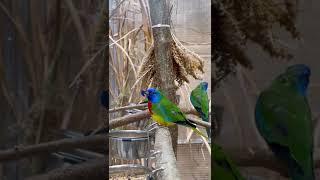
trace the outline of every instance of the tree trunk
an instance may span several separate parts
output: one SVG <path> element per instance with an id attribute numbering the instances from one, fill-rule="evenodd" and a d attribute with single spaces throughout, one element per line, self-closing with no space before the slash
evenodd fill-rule
<path id="1" fill-rule="evenodd" d="M 171 57 L 170 44 L 172 41 L 171 33 L 170 32 L 170 28 L 166 27 L 157 27 L 153 29 L 154 44 L 155 58 L 155 67 L 157 67 L 154 79 L 155 86 L 159 88 L 169 99 L 175 103 L 177 102 L 175 91 L 173 68 L 173 63 Z M 176 159 L 174 155 L 177 155 L 177 151 L 178 129 L 176 125 L 169 128 L 169 132 L 166 128 L 159 128 L 156 132 L 156 138 L 155 147 L 159 149 L 162 153 L 161 157 L 157 159 L 157 164 L 162 166 L 165 170 L 160 173 L 160 179 L 174 179 L 178 180 L 179 178 L 176 165 Z M 158 0 L 149 0 L 150 10 L 151 19 L 152 25 L 163 24 L 167 25 L 170 24 L 170 0 L 164 0 L 160 1 Z"/>

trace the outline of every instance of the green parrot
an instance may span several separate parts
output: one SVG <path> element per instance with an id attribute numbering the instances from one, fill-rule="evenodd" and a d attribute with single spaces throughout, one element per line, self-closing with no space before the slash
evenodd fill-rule
<path id="1" fill-rule="evenodd" d="M 311 72 L 308 66 L 301 64 L 288 67 L 285 72 L 279 75 L 266 90 L 262 91 L 257 101 L 255 111 L 255 117 L 257 129 L 277 158 L 279 159 L 287 165 L 289 174 L 292 180 L 314 180 L 313 153 L 313 133 L 311 113 L 306 95 L 309 79 Z"/>
<path id="2" fill-rule="evenodd" d="M 192 104 L 199 114 L 203 121 L 208 122 L 209 122 L 209 101 L 207 91 L 208 87 L 208 83 L 206 82 L 202 82 L 193 90 L 192 91 L 190 96 L 190 100 Z M 209 138 L 211 137 L 211 133 L 210 128 L 206 128 L 207 134 Z"/>
<path id="3" fill-rule="evenodd" d="M 147 97 L 148 99 L 148 108 L 152 118 L 154 120 L 159 124 L 165 126 L 170 126 L 176 124 L 185 126 L 190 128 L 199 135 L 200 135 L 207 139 L 208 141 L 208 138 L 197 128 L 195 124 L 188 120 L 186 117 L 176 105 L 168 99 L 158 90 L 154 88 L 150 88 L 145 91 L 141 91 L 141 95 Z"/>
<path id="4" fill-rule="evenodd" d="M 223 151 L 221 147 L 214 143 L 212 143 L 212 160 L 213 158 L 211 169 L 211 179 L 214 180 L 245 180 L 245 179 L 240 173 L 240 172 L 237 167 L 233 162 Z"/>

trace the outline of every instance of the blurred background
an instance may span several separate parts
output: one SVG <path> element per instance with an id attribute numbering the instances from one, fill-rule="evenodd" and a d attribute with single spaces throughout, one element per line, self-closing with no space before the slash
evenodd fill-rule
<path id="1" fill-rule="evenodd" d="M 91 0 L 69 1 L 56 0 L 52 1 L 46 0 L 0 0 L 0 7 L 0 120 L 0 150 L 16 147 L 17 144 L 21 146 L 45 142 L 61 138 L 60 130 L 64 129 L 82 132 L 87 132 L 98 127 L 105 120 L 104 110 L 99 103 L 99 94 L 107 85 L 107 61 L 104 55 L 107 44 L 106 34 L 107 28 L 106 23 L 107 17 L 106 13 L 107 1 L 101 0 Z M 9 180 L 24 179 L 28 176 L 44 172 L 60 165 L 46 156 L 37 156 L 33 158 L 26 158 L 21 160 L 6 162 L 0 165 L 0 179 Z"/>
<path id="2" fill-rule="evenodd" d="M 320 74 L 319 57 L 320 53 L 318 43 L 320 40 L 320 33 L 319 35 L 320 24 L 314 21 L 314 17 L 320 17 L 320 1 L 299 1 L 297 8 L 297 16 L 296 25 L 298 30 L 301 34 L 301 41 L 293 40 L 288 33 L 278 27 L 274 28 L 279 38 L 280 43 L 286 47 L 289 53 L 293 54 L 293 59 L 289 61 L 273 58 L 260 47 L 252 42 L 247 43 L 246 52 L 253 65 L 253 70 L 248 70 L 244 68 L 238 68 L 237 73 L 233 76 L 229 76 L 213 94 L 214 99 L 213 103 L 223 108 L 223 113 L 219 120 L 221 123 L 217 139 L 217 143 L 228 149 L 239 148 L 268 148 L 256 130 L 254 122 L 254 109 L 258 94 L 262 90 L 267 87 L 276 76 L 285 71 L 286 67 L 293 64 L 302 63 L 308 65 L 311 69 L 310 85 L 308 91 L 308 98 L 313 116 L 314 118 L 318 118 L 320 110 L 320 83 Z M 279 174 L 260 168 L 242 168 L 244 172 L 250 172 L 251 179 L 280 179 Z M 315 128 L 315 145 L 318 149 L 320 144 L 319 138 L 320 126 Z"/>

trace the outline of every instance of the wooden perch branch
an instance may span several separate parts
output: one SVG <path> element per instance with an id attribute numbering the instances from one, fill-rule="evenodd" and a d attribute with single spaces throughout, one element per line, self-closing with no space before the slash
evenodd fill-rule
<path id="1" fill-rule="evenodd" d="M 11 149 L 0 151 L 0 161 L 6 161 L 20 159 L 26 157 L 37 155 L 41 153 L 49 153 L 54 152 L 71 150 L 77 148 L 86 148 L 94 146 L 107 144 L 107 136 L 97 135 L 95 136 L 90 136 L 78 138 L 72 138 L 59 140 L 55 141 L 51 141 L 46 143 L 42 143 L 34 145 L 17 147 Z"/>
<path id="2" fill-rule="evenodd" d="M 114 112 L 127 110 L 132 109 L 139 108 L 143 108 L 147 107 L 147 104 L 146 103 L 144 104 L 131 105 L 127 106 L 121 107 L 109 109 L 109 113 L 113 113 Z"/>
<path id="3" fill-rule="evenodd" d="M 31 177 L 26 180 L 52 180 L 50 179 L 59 180 L 67 180 L 102 179 L 106 179 L 107 173 L 107 159 L 101 160 L 94 160 L 64 168 L 55 169 L 44 175 L 40 175 Z M 235 162 L 238 166 L 247 167 L 261 167 L 277 172 L 286 178 L 288 176 L 286 167 L 281 164 L 273 155 L 271 152 L 266 149 L 256 148 L 258 149 L 253 149 L 254 153 L 250 152 L 249 150 L 229 149 L 224 149 Z M 320 169 L 320 149 L 316 149 L 314 152 L 316 160 L 315 161 L 315 168 Z M 161 130 L 158 135 L 163 136 L 170 137 Z M 169 163 L 168 167 L 170 165 L 170 161 L 165 163 Z M 173 153 L 172 151 L 168 153 Z M 161 144 L 156 144 L 159 145 L 161 146 Z M 166 150 L 166 148 L 163 149 Z"/>
<path id="4" fill-rule="evenodd" d="M 196 124 L 197 125 L 202 126 L 207 128 L 211 128 L 211 123 L 206 122 L 201 120 L 195 119 L 197 118 L 188 117 L 187 119 Z"/>
<path id="5" fill-rule="evenodd" d="M 100 160 L 94 160 L 79 164 L 71 166 L 65 168 L 61 168 L 53 170 L 45 174 L 41 175 L 33 176 L 26 179 L 27 180 L 83 180 L 94 179 L 92 180 L 99 179 L 107 179 L 108 170 L 107 165 L 107 159 L 104 159 Z"/>
<path id="6" fill-rule="evenodd" d="M 229 149 L 225 149 L 225 150 L 233 161 L 239 166 L 246 167 L 261 167 L 277 172 L 283 176 L 288 178 L 287 168 L 279 161 L 275 158 L 271 151 L 266 150 L 268 149 L 264 149 L 258 148 L 260 149 L 254 149 L 254 153 L 250 152 L 249 150 Z M 320 168 L 320 149 L 316 149 L 314 152 L 316 160 L 315 161 L 315 168 Z"/>
<path id="7" fill-rule="evenodd" d="M 109 121 L 109 128 L 112 129 L 116 128 L 117 127 L 123 126 L 127 124 L 142 120 L 148 118 L 150 118 L 150 115 L 148 111 L 146 110 L 147 111 L 136 112 L 138 113 L 128 115 L 114 119 Z"/>
<path id="8" fill-rule="evenodd" d="M 136 112 L 138 113 L 128 115 L 114 119 L 109 121 L 109 128 L 112 129 L 129 124 L 130 123 L 136 122 L 147 118 L 150 118 L 150 114 L 147 109 L 146 111 Z M 187 114 L 196 114 L 197 116 L 197 112 L 195 110 L 191 109 L 186 109 L 182 108 L 181 111 Z M 193 122 L 201 126 L 207 127 L 210 123 L 200 122 L 196 120 Z"/>

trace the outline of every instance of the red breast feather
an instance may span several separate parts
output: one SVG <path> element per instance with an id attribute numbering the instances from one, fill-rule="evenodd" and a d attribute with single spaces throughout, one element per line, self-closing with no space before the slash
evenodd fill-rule
<path id="1" fill-rule="evenodd" d="M 152 105 L 151 101 L 148 101 L 148 108 L 151 115 L 153 114 L 152 109 Z"/>

